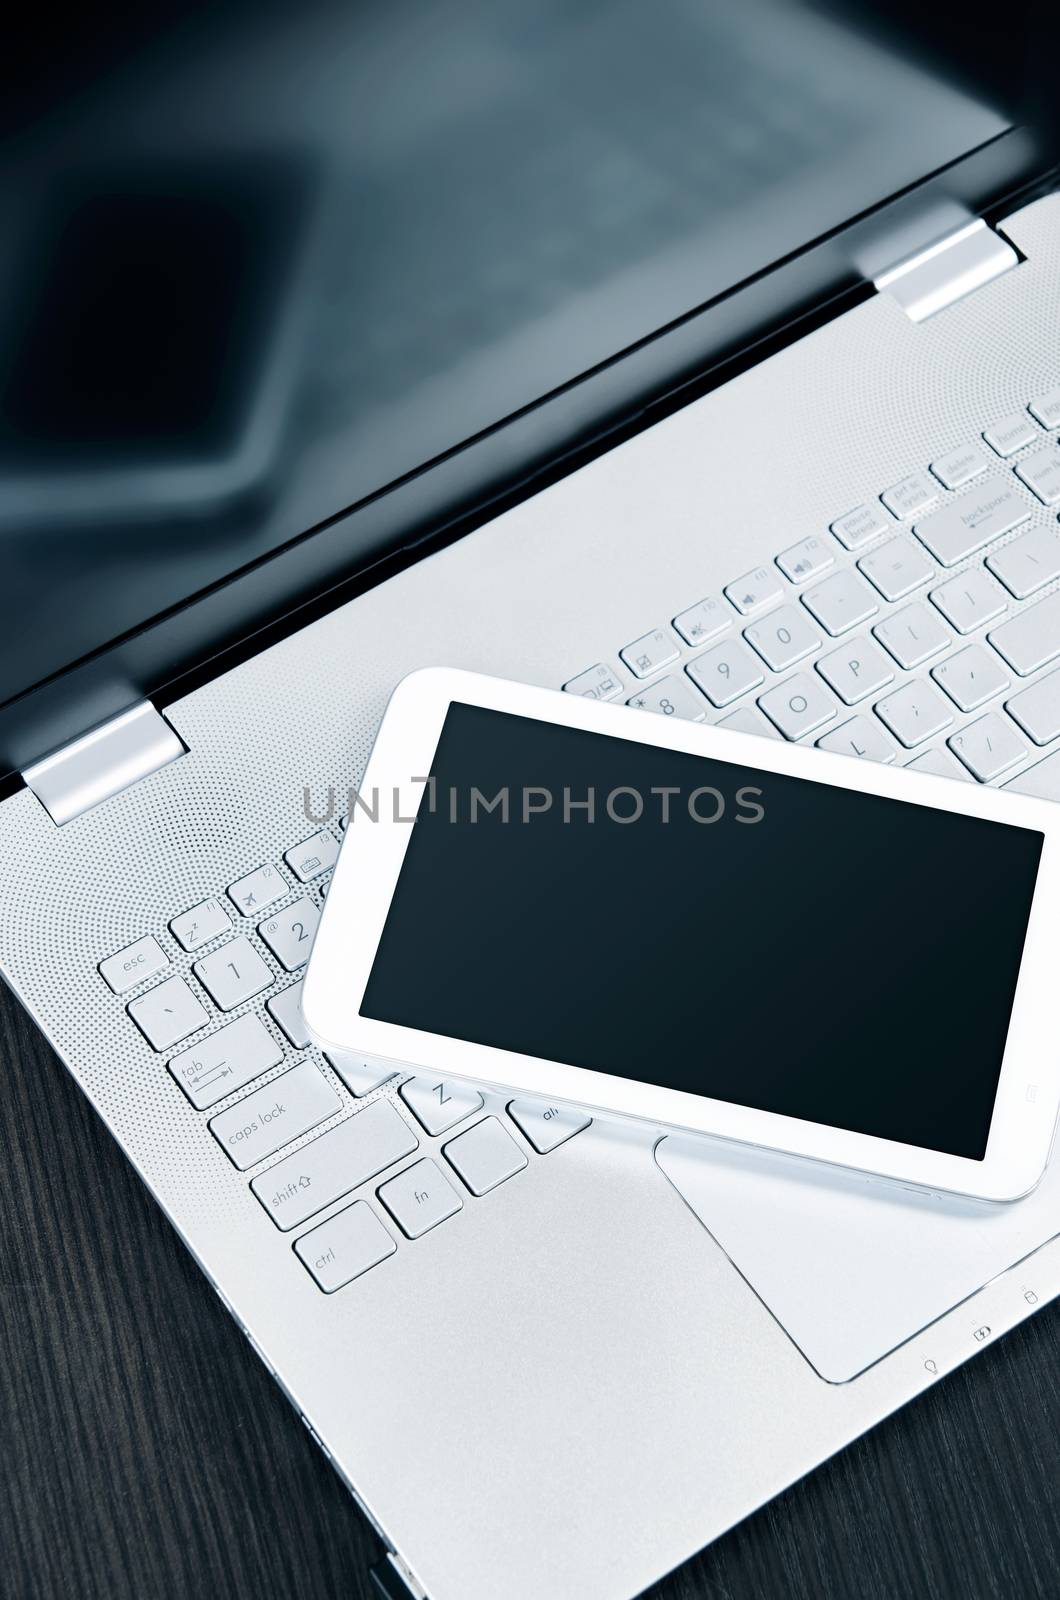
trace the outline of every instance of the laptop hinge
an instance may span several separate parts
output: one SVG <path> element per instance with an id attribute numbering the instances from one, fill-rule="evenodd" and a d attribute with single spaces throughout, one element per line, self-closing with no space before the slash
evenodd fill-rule
<path id="1" fill-rule="evenodd" d="M 144 701 L 23 770 L 22 777 L 57 825 L 64 825 L 186 753 L 186 747 L 154 706 Z"/>
<path id="2" fill-rule="evenodd" d="M 873 281 L 877 291 L 889 293 L 913 321 L 921 322 L 959 301 L 1018 265 L 1020 258 L 1013 246 L 980 218 L 973 218 L 935 241 L 874 275 Z"/>

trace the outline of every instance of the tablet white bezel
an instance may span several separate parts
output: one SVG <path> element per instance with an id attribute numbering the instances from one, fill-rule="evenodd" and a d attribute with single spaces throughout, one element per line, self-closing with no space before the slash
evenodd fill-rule
<path id="1" fill-rule="evenodd" d="M 1054 971 L 1060 915 L 1060 808 L 1033 798 L 728 731 L 457 670 L 429 667 L 404 679 L 391 698 L 358 793 L 368 802 L 378 793 L 377 821 L 353 807 L 303 987 L 302 1008 L 310 1033 L 326 1049 L 356 1050 L 446 1077 L 468 1078 L 496 1087 L 764 1147 L 870 1173 L 913 1185 L 998 1201 L 1016 1199 L 1035 1187 L 1047 1163 L 1060 1097 L 1060 988 Z M 929 1150 L 363 1017 L 360 1006 L 424 788 L 448 709 L 453 702 L 469 704 L 866 793 L 1038 830 L 1044 843 L 985 1157 L 980 1161 Z"/>

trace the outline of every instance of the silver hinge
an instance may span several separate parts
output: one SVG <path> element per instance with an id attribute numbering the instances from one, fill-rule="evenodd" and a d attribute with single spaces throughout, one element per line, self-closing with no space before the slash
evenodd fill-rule
<path id="1" fill-rule="evenodd" d="M 1011 244 L 994 231 L 980 218 L 974 218 L 874 275 L 873 281 L 877 291 L 889 293 L 913 321 L 921 322 L 972 293 L 1018 265 L 1020 258 Z"/>
<path id="2" fill-rule="evenodd" d="M 186 753 L 186 748 L 175 732 L 150 702 L 143 702 L 23 770 L 22 777 L 58 826 L 69 822 Z"/>

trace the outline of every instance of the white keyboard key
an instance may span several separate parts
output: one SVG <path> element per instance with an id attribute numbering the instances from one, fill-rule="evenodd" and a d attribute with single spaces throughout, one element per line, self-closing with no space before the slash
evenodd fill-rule
<path id="1" fill-rule="evenodd" d="M 1060 672 L 1053 672 L 1018 694 L 1006 703 L 1006 709 L 1036 744 L 1041 745 L 1047 744 L 1060 735 Z"/>
<path id="2" fill-rule="evenodd" d="M 966 782 L 973 782 L 969 773 L 956 759 L 948 749 L 936 748 L 924 752 L 906 764 L 906 769 Z"/>
<path id="3" fill-rule="evenodd" d="M 877 625 L 873 630 L 875 636 L 902 667 L 911 670 L 937 654 L 949 644 L 949 638 L 936 615 L 920 602 L 913 602 Z"/>
<path id="4" fill-rule="evenodd" d="M 953 716 L 945 701 L 933 687 L 923 681 L 912 681 L 876 704 L 876 712 L 906 748 L 913 748 L 952 724 Z"/>
<path id="5" fill-rule="evenodd" d="M 730 713 L 716 724 L 719 728 L 775 739 L 782 737 L 777 729 L 755 709 L 746 705 Z"/>
<path id="6" fill-rule="evenodd" d="M 796 740 L 812 732 L 834 718 L 837 713 L 836 704 L 819 679 L 812 674 L 803 672 L 796 675 L 759 698 L 758 705 L 788 740 Z"/>
<path id="7" fill-rule="evenodd" d="M 286 971 L 294 971 L 307 962 L 319 920 L 319 912 L 313 902 L 306 897 L 302 897 L 259 926 L 258 933 Z"/>
<path id="8" fill-rule="evenodd" d="M 679 650 L 672 635 L 667 631 L 661 628 L 643 636 L 620 650 L 620 657 L 635 676 L 642 679 L 650 677 L 678 658 Z"/>
<path id="9" fill-rule="evenodd" d="M 1028 410 L 1043 427 L 1049 430 L 1060 427 L 1060 388 L 1056 388 L 1034 400 L 1028 405 Z"/>
<path id="10" fill-rule="evenodd" d="M 1008 781 L 1003 787 L 1017 791 L 1033 797 L 1054 801 L 1060 801 L 1060 750 Z"/>
<path id="11" fill-rule="evenodd" d="M 232 926 L 231 920 L 218 898 L 209 898 L 176 917 L 168 924 L 173 935 L 185 951 L 192 952 L 214 938 L 230 930 Z"/>
<path id="12" fill-rule="evenodd" d="M 854 551 L 882 533 L 893 527 L 893 520 L 880 505 L 875 503 L 858 506 L 831 524 L 831 531 L 846 549 Z"/>
<path id="13" fill-rule="evenodd" d="M 120 951 L 101 962 L 98 969 L 112 991 L 116 994 L 122 994 L 143 980 L 153 976 L 170 964 L 169 959 L 153 936 L 148 935 L 142 937 Z"/>
<path id="14" fill-rule="evenodd" d="M 301 883 L 309 882 L 334 866 L 339 852 L 339 847 L 333 836 L 324 829 L 306 839 L 284 853 L 284 859 Z"/>
<path id="15" fill-rule="evenodd" d="M 325 1058 L 350 1091 L 357 1097 L 363 1097 L 394 1077 L 399 1069 L 393 1062 L 361 1053 L 342 1051 L 332 1049 L 324 1052 Z"/>
<path id="16" fill-rule="evenodd" d="M 948 743 L 953 752 L 980 782 L 988 783 L 1022 759 L 1028 752 L 1011 725 L 996 713 L 989 713 L 950 738 Z"/>
<path id="17" fill-rule="evenodd" d="M 759 567 L 747 573 L 733 583 L 727 585 L 724 592 L 730 601 L 742 615 L 747 615 L 783 597 L 783 588 L 774 570 L 763 567 Z"/>
<path id="18" fill-rule="evenodd" d="M 623 693 L 623 683 L 614 671 L 603 663 L 597 663 L 564 684 L 562 689 L 566 692 L 591 699 L 606 701 L 613 700 Z"/>
<path id="19" fill-rule="evenodd" d="M 938 497 L 938 484 L 925 472 L 918 471 L 907 476 L 881 494 L 880 498 L 885 506 L 898 518 L 908 518 L 922 510 Z"/>
<path id="20" fill-rule="evenodd" d="M 283 1051 L 257 1016 L 249 1014 L 236 1019 L 196 1046 L 169 1060 L 169 1070 L 197 1110 L 203 1110 L 242 1088 L 282 1061 Z"/>
<path id="21" fill-rule="evenodd" d="M 703 691 L 714 706 L 721 709 L 764 681 L 764 675 L 756 659 L 742 640 L 732 639 L 707 651 L 689 664 L 686 669 L 689 676 Z"/>
<path id="22" fill-rule="evenodd" d="M 775 672 L 784 671 L 820 647 L 821 639 L 804 612 L 791 605 L 783 605 L 760 622 L 748 626 L 744 631 L 744 637 Z"/>
<path id="23" fill-rule="evenodd" d="M 978 445 L 968 444 L 952 450 L 931 464 L 931 470 L 947 490 L 959 490 L 987 470 L 988 462 Z"/>
<path id="24" fill-rule="evenodd" d="M 462 1200 L 434 1160 L 422 1159 L 382 1186 L 378 1192 L 379 1198 L 409 1239 L 418 1238 L 462 1209 Z"/>
<path id="25" fill-rule="evenodd" d="M 307 1048 L 310 1041 L 301 1010 L 302 981 L 299 981 L 266 1002 L 266 1008 L 290 1042 L 297 1049 Z"/>
<path id="26" fill-rule="evenodd" d="M 922 550 L 906 537 L 897 537 L 886 542 L 858 561 L 858 567 L 888 601 L 894 602 L 904 598 L 914 590 L 930 580 L 935 571 Z"/>
<path id="27" fill-rule="evenodd" d="M 389 1099 L 376 1101 L 317 1137 L 250 1182 L 252 1191 L 280 1229 L 287 1232 L 312 1215 L 379 1174 L 418 1148 L 418 1140 L 405 1120 Z"/>
<path id="28" fill-rule="evenodd" d="M 240 936 L 227 942 L 209 955 L 201 958 L 193 964 L 192 971 L 221 1010 L 228 1010 L 268 988 L 273 981 L 273 974 L 246 937 Z"/>
<path id="29" fill-rule="evenodd" d="M 443 1153 L 471 1192 L 478 1196 L 485 1194 L 528 1165 L 527 1158 L 496 1117 L 488 1117 L 444 1146 Z"/>
<path id="30" fill-rule="evenodd" d="M 1000 616 L 1006 609 L 1006 598 L 992 578 L 982 568 L 974 568 L 948 580 L 930 593 L 930 598 L 955 629 L 964 634 L 969 633 Z"/>
<path id="31" fill-rule="evenodd" d="M 359 1201 L 295 1241 L 294 1250 L 324 1293 L 334 1293 L 396 1252 L 397 1245 L 366 1202 Z"/>
<path id="32" fill-rule="evenodd" d="M 970 645 L 934 668 L 931 675 L 960 709 L 965 712 L 976 710 L 988 700 L 1009 686 L 1010 681 L 996 655 L 985 650 L 980 645 Z"/>
<path id="33" fill-rule="evenodd" d="M 694 722 L 705 720 L 707 708 L 704 700 L 686 679 L 679 678 L 671 675 L 664 678 L 650 688 L 639 691 L 626 702 L 631 707 L 666 716 L 673 716 Z"/>
<path id="34" fill-rule="evenodd" d="M 207 1125 L 239 1171 L 250 1168 L 338 1112 L 342 1105 L 340 1098 L 313 1062 L 305 1061 L 216 1116 Z"/>
<path id="35" fill-rule="evenodd" d="M 991 481 L 968 491 L 916 523 L 913 531 L 942 565 L 953 566 L 1027 520 L 1031 513 L 1030 508 L 1014 486 Z"/>
<path id="36" fill-rule="evenodd" d="M 1060 451 L 1053 445 L 1026 456 L 1015 468 L 1016 474 L 1044 505 L 1050 506 L 1060 501 Z"/>
<path id="37" fill-rule="evenodd" d="M 793 583 L 801 583 L 819 575 L 834 564 L 834 552 L 822 537 L 810 536 L 790 547 L 776 557 L 777 564 L 786 577 Z"/>
<path id="38" fill-rule="evenodd" d="M 846 704 L 852 705 L 883 688 L 894 678 L 894 672 L 890 660 L 874 641 L 863 635 L 850 640 L 817 661 L 816 668 Z"/>
<path id="39" fill-rule="evenodd" d="M 817 747 L 837 754 L 889 764 L 895 760 L 897 751 L 877 724 L 872 722 L 865 716 L 858 715 L 839 728 L 832 730 L 816 741 Z"/>
<path id="40" fill-rule="evenodd" d="M 1035 526 L 989 557 L 985 564 L 1017 599 L 1025 599 L 1060 575 L 1060 537 L 1049 529 Z"/>
<path id="41" fill-rule="evenodd" d="M 182 977 L 172 977 L 128 1005 L 129 1015 L 156 1051 L 166 1050 L 196 1031 L 209 1020 L 207 1012 Z"/>
<path id="42" fill-rule="evenodd" d="M 1035 428 L 1026 414 L 1021 412 L 1004 417 L 984 430 L 983 437 L 987 443 L 1001 458 L 1008 458 L 1038 437 Z"/>
<path id="43" fill-rule="evenodd" d="M 857 574 L 848 570 L 842 570 L 802 592 L 802 601 L 827 631 L 835 637 L 873 616 L 880 609 L 872 590 Z"/>
<path id="44" fill-rule="evenodd" d="M 482 1107 L 483 1103 L 481 1094 L 469 1084 L 426 1076 L 411 1079 L 400 1087 L 400 1094 L 428 1135 L 436 1136 L 446 1132 L 456 1124 Z"/>
<path id="45" fill-rule="evenodd" d="M 264 865 L 229 886 L 227 893 L 239 912 L 247 916 L 255 916 L 284 895 L 287 891 L 288 885 L 278 870 L 270 865 Z"/>
<path id="46" fill-rule="evenodd" d="M 720 600 L 708 597 L 673 618 L 673 625 L 678 634 L 690 645 L 696 647 L 706 643 L 725 629 L 733 619 L 731 610 Z"/>
<path id="47" fill-rule="evenodd" d="M 546 1101 L 523 1100 L 510 1102 L 508 1112 L 534 1149 L 541 1154 L 549 1154 L 576 1134 L 590 1127 L 593 1119 L 584 1112 L 574 1108 L 557 1106 Z"/>
<path id="48" fill-rule="evenodd" d="M 987 636 L 990 642 L 1020 676 L 1028 676 L 1060 654 L 1060 593 L 1055 593 L 1023 610 L 991 631 Z"/>

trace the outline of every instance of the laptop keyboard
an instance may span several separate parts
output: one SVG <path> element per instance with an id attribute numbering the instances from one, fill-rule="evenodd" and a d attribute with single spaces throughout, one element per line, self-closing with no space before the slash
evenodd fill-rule
<path id="1" fill-rule="evenodd" d="M 1060 388 L 899 481 L 705 598 L 686 601 L 667 624 L 646 617 L 647 632 L 568 680 L 566 691 L 765 736 L 811 743 L 856 758 L 895 763 L 968 781 L 1002 783 L 1060 800 L 1060 590 L 1045 592 L 1060 576 L 1060 460 Z M 353 1054 L 322 1053 L 309 1043 L 300 1011 L 301 979 L 339 846 L 337 834 L 324 828 L 223 884 L 204 884 L 201 899 L 98 963 L 101 977 L 218 1145 L 322 1292 L 333 1293 L 464 1211 L 592 1124 L 584 1113 L 527 1100 L 493 1111 L 473 1086 L 394 1072 L 392 1064 Z"/>
<path id="2" fill-rule="evenodd" d="M 615 662 L 596 663 L 563 684 L 569 692 L 775 738 L 806 742 L 855 758 L 894 763 L 966 781 L 1001 784 L 1060 801 L 1060 602 L 1060 591 L 1045 592 L 1060 576 L 1060 445 L 1059 389 L 1030 400 L 1022 412 L 985 424 L 982 433 L 838 516 L 831 526 L 780 551 L 772 564 L 752 570 L 616 651 Z"/>
<path id="3" fill-rule="evenodd" d="M 496 1115 L 487 1113 L 483 1096 L 470 1085 L 407 1075 L 397 1086 L 403 1112 L 388 1095 L 367 1099 L 399 1076 L 391 1064 L 353 1053 L 321 1053 L 311 1046 L 300 1012 L 301 980 L 339 846 L 337 837 L 325 828 L 287 850 L 281 862 L 259 865 L 98 964 L 101 977 L 181 1090 L 276 1227 L 291 1236 L 294 1254 L 324 1293 L 332 1293 L 395 1254 L 398 1240 L 416 1241 L 528 1167 L 591 1124 L 586 1115 L 534 1101 L 514 1101 Z M 343 1200 L 347 1203 L 321 1223 L 319 1214 Z M 285 1155 L 307 1133 L 314 1136 Z M 351 1197 L 371 1183 L 372 1193 Z"/>

